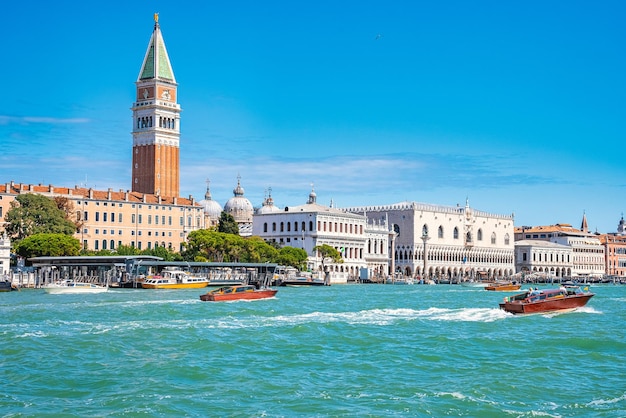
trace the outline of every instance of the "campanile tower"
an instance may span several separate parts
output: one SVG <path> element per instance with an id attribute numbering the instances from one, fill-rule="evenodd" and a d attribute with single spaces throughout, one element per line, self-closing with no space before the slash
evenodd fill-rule
<path id="1" fill-rule="evenodd" d="M 179 197 L 179 172 L 180 106 L 177 102 L 177 85 L 158 22 L 158 14 L 154 14 L 154 27 L 136 84 L 136 99 L 132 108 L 133 116 L 132 191 L 163 196 Z"/>

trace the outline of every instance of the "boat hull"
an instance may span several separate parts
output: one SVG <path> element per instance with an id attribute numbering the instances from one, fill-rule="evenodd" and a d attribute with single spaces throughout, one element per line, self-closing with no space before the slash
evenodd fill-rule
<path id="1" fill-rule="evenodd" d="M 140 285 L 144 289 L 187 289 L 202 288 L 207 287 L 209 283 L 207 282 L 182 283 L 162 283 L 158 284 L 146 283 L 145 282 Z"/>
<path id="2" fill-rule="evenodd" d="M 490 291 L 515 291 L 520 290 L 521 286 L 522 285 L 516 284 L 512 284 L 508 285 L 494 285 L 484 286 L 485 290 Z"/>
<path id="3" fill-rule="evenodd" d="M 245 285 L 247 286 L 230 286 L 217 289 L 206 293 L 207 294 L 200 295 L 200 300 L 205 301 L 224 301 L 247 300 L 252 300 L 270 298 L 274 297 L 278 291 L 274 289 L 256 289 L 252 286 Z"/>
<path id="4" fill-rule="evenodd" d="M 319 279 L 314 279 L 306 278 L 304 279 L 284 280 L 280 282 L 279 286 L 295 287 L 306 286 L 323 286 L 325 285 L 324 281 Z"/>
<path id="5" fill-rule="evenodd" d="M 75 283 L 77 284 L 64 285 L 60 285 L 52 284 L 43 286 L 44 291 L 49 294 L 82 294 L 103 293 L 108 291 L 108 287 L 93 284 L 81 283 Z"/>
<path id="6" fill-rule="evenodd" d="M 595 295 L 591 293 L 584 293 L 586 294 L 573 295 L 558 299 L 528 302 L 516 300 L 505 302 L 499 304 L 500 308 L 512 314 L 533 314 L 558 311 L 570 311 L 585 306 L 590 299 Z"/>
<path id="7" fill-rule="evenodd" d="M 0 281 L 0 292 L 8 292 L 16 290 L 20 290 L 10 282 L 8 281 Z"/>

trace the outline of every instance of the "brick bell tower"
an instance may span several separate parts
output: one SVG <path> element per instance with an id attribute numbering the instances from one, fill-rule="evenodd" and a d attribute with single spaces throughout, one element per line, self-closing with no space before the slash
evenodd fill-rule
<path id="1" fill-rule="evenodd" d="M 158 22 L 158 14 L 154 14 L 154 28 L 136 84 L 136 99 L 132 108 L 133 115 L 132 191 L 149 194 L 172 197 L 179 197 L 180 168 L 179 161 L 180 115 L 181 109 L 177 101 L 177 85 Z"/>

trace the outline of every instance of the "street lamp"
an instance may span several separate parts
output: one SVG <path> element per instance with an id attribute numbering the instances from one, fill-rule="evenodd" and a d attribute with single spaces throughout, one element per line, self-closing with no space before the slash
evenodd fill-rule
<path id="1" fill-rule="evenodd" d="M 423 271 L 422 277 L 423 279 L 426 275 L 427 269 L 427 242 L 430 238 L 427 233 L 424 233 L 421 238 L 423 242 Z"/>

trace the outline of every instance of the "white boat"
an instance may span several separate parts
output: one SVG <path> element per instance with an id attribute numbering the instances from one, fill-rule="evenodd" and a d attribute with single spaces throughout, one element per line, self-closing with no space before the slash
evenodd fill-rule
<path id="1" fill-rule="evenodd" d="M 43 286 L 44 292 L 51 294 L 73 294 L 96 293 L 108 292 L 108 287 L 92 283 L 80 282 L 69 280 L 65 281 L 52 283 Z"/>
<path id="2" fill-rule="evenodd" d="M 385 281 L 386 284 L 403 285 L 413 285 L 415 280 L 411 277 L 398 277 L 396 278 L 387 278 L 386 283 Z"/>

